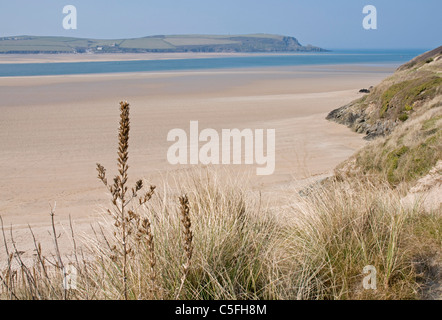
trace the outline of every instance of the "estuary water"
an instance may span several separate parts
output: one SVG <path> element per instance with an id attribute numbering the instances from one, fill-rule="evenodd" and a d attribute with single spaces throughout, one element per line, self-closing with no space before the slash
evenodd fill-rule
<path id="1" fill-rule="evenodd" d="M 155 60 L 121 61 L 79 62 L 57 63 L 34 63 L 0 64 L 0 77 L 38 76 L 59 75 L 92 74 L 115 73 L 142 72 L 174 71 L 214 69 L 251 68 L 262 67 L 273 67 L 317 65 L 361 64 L 377 65 L 397 63 L 402 64 L 425 52 L 426 50 L 412 49 L 414 50 L 372 50 L 368 51 L 358 50 L 339 50 L 322 53 L 297 53 L 256 55 L 233 57 Z"/>

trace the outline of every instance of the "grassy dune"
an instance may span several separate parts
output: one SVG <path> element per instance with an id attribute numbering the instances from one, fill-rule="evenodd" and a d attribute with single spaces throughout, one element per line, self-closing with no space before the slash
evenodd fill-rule
<path id="1" fill-rule="evenodd" d="M 338 176 L 357 174 L 369 175 L 373 179 L 387 181 L 391 186 L 412 185 L 420 178 L 426 175 L 442 157 L 442 47 L 421 56 L 400 67 L 396 73 L 373 89 L 372 93 L 339 109 L 332 112 L 327 118 L 338 122 L 347 124 L 356 131 L 368 134 L 368 138 L 383 137 L 374 141 L 355 155 L 348 161 L 340 165 L 337 169 Z"/>
<path id="2" fill-rule="evenodd" d="M 7 299 L 222 299 L 416 299 L 428 296 L 428 284 L 437 280 L 438 274 L 434 266 L 441 244 L 442 220 L 440 211 L 427 213 L 418 208 L 405 208 L 401 205 L 399 192 L 386 185 L 375 185 L 368 181 L 340 181 L 319 189 L 309 197 L 301 197 L 294 191 L 285 208 L 267 208 L 260 197 L 243 189 L 238 182 L 220 183 L 213 171 L 196 173 L 177 180 L 188 197 L 188 217 L 190 222 L 191 241 L 186 243 L 186 231 L 182 221 L 183 206 L 179 204 L 176 186 L 157 191 L 148 204 L 134 211 L 135 218 L 126 224 L 126 228 L 134 231 L 126 235 L 127 259 L 124 264 L 121 233 L 123 228 L 112 215 L 103 218 L 93 237 L 75 241 L 83 243 L 82 248 L 65 257 L 36 257 L 35 264 L 19 263 L 11 248 L 11 269 L 2 271 L 1 297 Z M 71 263 L 78 271 L 77 290 L 63 290 L 61 262 L 66 266 Z M 362 286 L 364 276 L 363 267 L 373 265 L 377 270 L 377 290 L 365 290 Z M 149 221 L 143 228 L 136 220 Z M 123 268 L 127 273 L 127 282 L 123 282 Z"/>
<path id="3" fill-rule="evenodd" d="M 400 124 L 410 120 L 423 114 L 430 108 L 439 107 L 441 103 L 437 97 L 440 97 L 442 88 L 442 46 L 428 53 L 425 53 L 411 62 L 405 64 L 398 69 L 394 74 L 372 89 L 370 93 L 354 101 L 349 104 L 331 112 L 328 116 L 328 119 L 348 126 L 358 133 L 362 133 L 367 135 L 367 139 L 372 139 L 381 136 L 385 136 L 391 133 Z M 428 102 L 434 99 L 433 104 Z"/>

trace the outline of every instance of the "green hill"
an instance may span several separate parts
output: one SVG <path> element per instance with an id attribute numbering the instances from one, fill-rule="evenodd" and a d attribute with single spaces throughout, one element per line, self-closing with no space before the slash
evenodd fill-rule
<path id="1" fill-rule="evenodd" d="M 319 52 L 327 50 L 316 47 L 310 45 L 306 46 L 301 45 L 296 38 L 278 35 L 258 34 L 252 34 L 248 35 L 161 35 L 130 39 L 122 39 L 106 40 L 59 37 L 22 36 L 6 37 L 0 38 L 0 53 L 17 53 L 21 54 L 34 53 L 131 53 L 154 52 Z"/>

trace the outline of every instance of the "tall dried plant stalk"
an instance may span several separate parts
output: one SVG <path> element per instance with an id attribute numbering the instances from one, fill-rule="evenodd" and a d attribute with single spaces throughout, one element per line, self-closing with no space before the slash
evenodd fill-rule
<path id="1" fill-rule="evenodd" d="M 128 152 L 129 142 L 130 120 L 130 105 L 126 102 L 120 102 L 120 112 L 119 133 L 118 138 L 119 142 L 117 163 L 118 173 L 113 180 L 113 184 L 109 185 L 106 176 L 106 170 L 101 164 L 97 163 L 98 178 L 108 189 L 112 196 L 112 201 L 116 214 L 112 214 L 111 210 L 108 210 L 115 220 L 115 225 L 120 231 L 120 238 L 122 250 L 121 254 L 122 258 L 122 269 L 123 293 L 124 299 L 128 300 L 127 267 L 129 254 L 133 253 L 132 249 L 129 244 L 129 237 L 133 232 L 133 221 L 140 220 L 140 217 L 132 211 L 126 209 L 133 199 L 138 197 L 138 192 L 143 188 L 143 184 L 142 180 L 138 180 L 132 190 L 132 195 L 127 195 L 128 189 L 127 185 L 128 179 Z M 151 186 L 149 191 L 138 200 L 140 205 L 145 204 L 152 197 L 155 187 Z M 118 255 L 118 250 L 115 250 L 116 255 Z M 116 256 L 111 257 L 116 259 Z"/>
<path id="2" fill-rule="evenodd" d="M 190 211 L 190 207 L 187 195 L 184 195 L 180 197 L 179 196 L 180 206 L 181 221 L 183 228 L 182 232 L 183 240 L 183 244 L 185 255 L 186 262 L 183 265 L 183 275 L 181 279 L 181 283 L 178 291 L 176 295 L 176 299 L 178 299 L 180 295 L 185 282 L 189 272 L 191 264 L 191 260 L 193 252 L 193 235 L 191 229 Z"/>

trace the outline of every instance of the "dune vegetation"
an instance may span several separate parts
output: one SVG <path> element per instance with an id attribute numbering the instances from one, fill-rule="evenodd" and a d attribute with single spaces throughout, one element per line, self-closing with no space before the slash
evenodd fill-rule
<path id="1" fill-rule="evenodd" d="M 441 104 L 440 98 L 442 85 L 442 46 L 418 57 L 398 68 L 395 73 L 370 90 L 368 94 L 338 109 L 332 111 L 326 118 L 348 126 L 358 133 L 365 134 L 368 140 L 389 135 L 399 125 L 423 114 L 429 109 L 437 107 Z"/>

